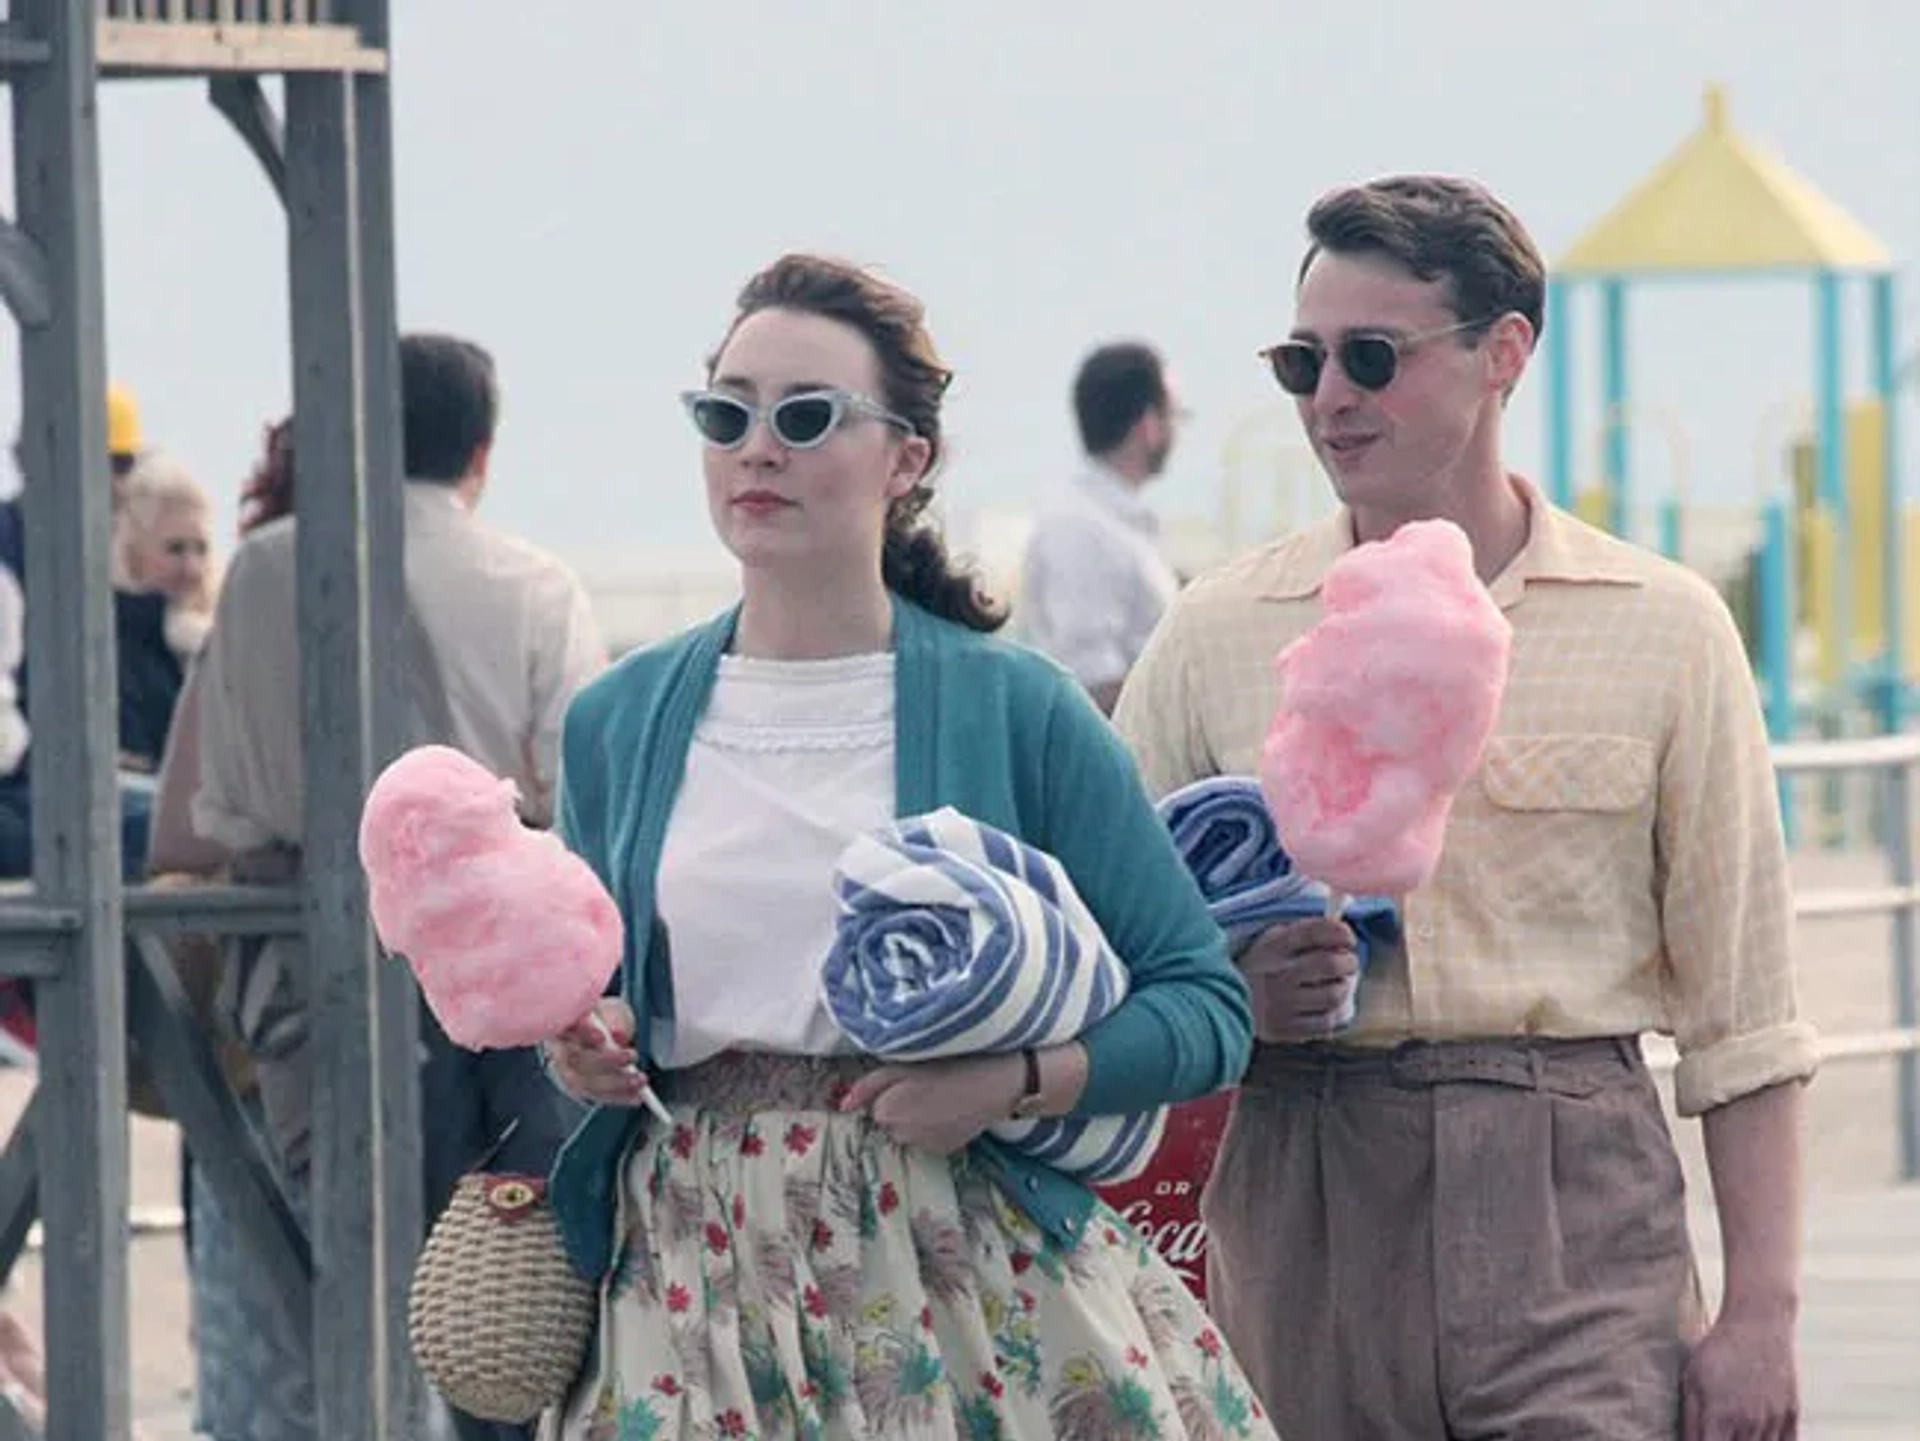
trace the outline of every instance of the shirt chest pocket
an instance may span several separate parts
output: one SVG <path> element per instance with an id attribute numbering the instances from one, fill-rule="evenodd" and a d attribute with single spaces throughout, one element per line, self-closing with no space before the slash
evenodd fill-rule
<path id="1" fill-rule="evenodd" d="M 1481 878 L 1510 917 L 1562 924 L 1616 924 L 1622 904 L 1649 893 L 1653 866 L 1652 816 L 1658 759 L 1652 743 L 1635 737 L 1580 733 L 1496 737 L 1490 741 L 1478 780 L 1486 798 L 1484 843 L 1477 848 L 1485 868 Z"/>
<path id="2" fill-rule="evenodd" d="M 1640 738 L 1594 734 L 1547 734 L 1492 737 L 1484 757 L 1481 779 L 1489 800 L 1497 810 L 1524 813 L 1580 813 L 1600 816 L 1636 812 L 1646 807 L 1654 790 L 1655 756 L 1653 744 Z"/>

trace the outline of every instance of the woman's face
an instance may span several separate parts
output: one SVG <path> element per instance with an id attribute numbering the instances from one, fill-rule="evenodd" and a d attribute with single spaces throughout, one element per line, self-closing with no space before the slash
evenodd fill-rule
<path id="1" fill-rule="evenodd" d="M 877 573 L 889 506 L 912 489 L 928 462 L 929 443 L 873 412 L 882 402 L 878 360 L 868 338 L 849 325 L 809 313 L 770 308 L 748 316 L 735 329 L 715 363 L 710 391 L 743 403 L 756 413 L 738 444 L 726 449 L 709 439 L 702 455 L 711 520 L 720 539 L 745 567 L 828 573 L 850 566 Z M 825 392 L 841 396 L 838 420 L 818 445 L 797 447 L 783 443 L 769 422 L 769 411 L 786 397 Z"/>
<path id="2" fill-rule="evenodd" d="M 204 582 L 209 559 L 209 527 L 207 514 L 198 506 L 176 502 L 161 505 L 152 520 L 135 538 L 129 560 L 130 579 L 140 588 L 161 593 L 176 601 L 195 595 Z"/>

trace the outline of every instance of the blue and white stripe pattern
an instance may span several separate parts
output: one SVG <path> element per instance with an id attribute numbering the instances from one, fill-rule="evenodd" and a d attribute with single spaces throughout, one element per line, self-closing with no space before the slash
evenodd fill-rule
<path id="1" fill-rule="evenodd" d="M 1298 873 L 1282 847 L 1257 779 L 1249 776 L 1219 776 L 1196 781 L 1171 792 L 1159 802 L 1158 811 L 1188 869 L 1197 882 L 1215 920 L 1236 948 L 1278 921 L 1324 915 L 1327 887 Z M 1389 899 L 1356 896 L 1348 901 L 1341 916 L 1355 932 L 1363 967 L 1374 944 L 1392 944 L 1399 936 L 1398 910 Z"/>
<path id="2" fill-rule="evenodd" d="M 843 1032 L 863 1052 L 905 1063 L 1067 1043 L 1115 1011 L 1128 993 L 1129 975 L 1056 859 L 1003 832 L 946 807 L 857 838 L 840 857 L 833 880 L 840 910 L 836 936 L 823 967 L 823 1001 Z M 1088 1184 L 1109 1184 L 1143 1171 L 1158 1146 L 1166 1115 L 1163 1108 L 1125 1116 L 1033 1118 L 996 1123 L 991 1136 Z"/>

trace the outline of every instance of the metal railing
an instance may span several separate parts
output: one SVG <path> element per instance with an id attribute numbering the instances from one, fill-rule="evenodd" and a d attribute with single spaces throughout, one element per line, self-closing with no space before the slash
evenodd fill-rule
<path id="1" fill-rule="evenodd" d="M 1822 1063 L 1891 1058 L 1895 1061 L 1897 1146 L 1900 1175 L 1904 1180 L 1920 1180 L 1920 989 L 1916 985 L 1916 951 L 1920 938 L 1920 878 L 1915 869 L 1913 793 L 1914 771 L 1920 764 L 1920 735 L 1908 734 L 1845 740 L 1785 742 L 1772 747 L 1773 763 L 1783 782 L 1802 776 L 1833 776 L 1864 772 L 1879 776 L 1882 789 L 1880 844 L 1888 859 L 1888 877 L 1884 884 L 1855 887 L 1819 887 L 1795 892 L 1795 919 L 1805 921 L 1886 916 L 1891 927 L 1890 962 L 1894 1019 L 1891 1028 L 1836 1032 L 1820 1038 Z M 1650 1065 L 1670 1070 L 1678 1059 L 1670 1041 L 1650 1037 L 1645 1045 Z"/>

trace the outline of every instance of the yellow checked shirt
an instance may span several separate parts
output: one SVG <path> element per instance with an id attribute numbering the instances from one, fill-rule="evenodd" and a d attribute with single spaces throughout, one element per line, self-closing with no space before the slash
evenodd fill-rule
<path id="1" fill-rule="evenodd" d="M 1698 575 L 1587 526 L 1520 482 L 1533 514 L 1527 544 L 1490 589 L 1514 627 L 1513 663 L 1500 717 L 1480 768 L 1456 798 L 1436 878 L 1402 901 L 1405 947 L 1376 954 L 1361 988 L 1358 1019 L 1342 1042 L 1670 1034 L 1679 1047 L 1678 1109 L 1693 1115 L 1775 1083 L 1811 1076 L 1817 1063 L 1814 1031 L 1800 1016 L 1790 949 L 1791 897 L 1773 767 L 1750 668 L 1726 606 Z M 1354 543 L 1346 511 L 1200 578 L 1177 599 L 1131 673 L 1115 717 L 1156 797 L 1204 776 L 1252 774 L 1279 697 L 1273 657 L 1319 617 L 1318 586 L 1331 563 Z"/>

